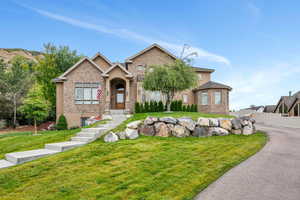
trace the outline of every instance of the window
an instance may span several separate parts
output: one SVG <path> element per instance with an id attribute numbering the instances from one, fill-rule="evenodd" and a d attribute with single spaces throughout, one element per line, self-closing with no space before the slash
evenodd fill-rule
<path id="1" fill-rule="evenodd" d="M 138 65 L 137 68 L 138 71 L 143 72 L 145 70 L 145 66 L 143 65 Z"/>
<path id="2" fill-rule="evenodd" d="M 188 103 L 188 95 L 187 94 L 183 94 L 182 99 L 183 99 L 183 103 L 186 104 Z"/>
<path id="3" fill-rule="evenodd" d="M 208 93 L 206 92 L 202 92 L 201 95 L 201 105 L 208 105 Z"/>
<path id="4" fill-rule="evenodd" d="M 75 104 L 99 104 L 99 100 L 97 98 L 97 91 L 100 85 L 99 83 L 75 83 Z"/>
<path id="5" fill-rule="evenodd" d="M 221 92 L 214 92 L 214 100 L 215 104 L 221 104 Z"/>

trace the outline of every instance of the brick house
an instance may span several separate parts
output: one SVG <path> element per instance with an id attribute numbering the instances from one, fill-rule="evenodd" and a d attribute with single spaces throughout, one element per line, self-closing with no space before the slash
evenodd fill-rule
<path id="1" fill-rule="evenodd" d="M 273 112 L 276 113 L 280 113 L 284 116 L 294 116 L 299 117 L 300 115 L 300 91 L 298 91 L 298 92 L 292 95 L 291 91 L 289 94 L 289 96 L 281 96 Z"/>
<path id="2" fill-rule="evenodd" d="M 174 60 L 178 58 L 157 44 L 153 44 L 147 48 L 126 59 L 124 63 L 115 63 L 110 61 L 103 55 L 98 53 L 91 59 L 86 57 L 82 59 L 60 76 L 53 81 L 56 83 L 56 94 L 57 104 L 56 109 L 57 117 L 64 113 L 70 127 L 83 125 L 85 120 L 89 117 L 94 116 L 98 116 L 104 114 L 108 114 L 114 109 L 122 110 L 126 113 L 130 113 L 134 112 L 134 106 L 135 102 L 142 102 L 152 100 L 158 101 L 163 99 L 162 95 L 158 92 L 143 91 L 142 84 L 144 73 L 147 67 L 154 65 L 160 65 L 174 62 Z M 228 114 L 229 110 L 229 93 L 232 89 L 228 86 L 211 81 L 211 74 L 215 71 L 212 69 L 193 67 L 199 78 L 197 87 L 192 89 L 181 92 L 175 95 L 175 99 L 181 99 L 184 104 L 198 104 L 198 111 L 200 112 Z M 100 86 L 103 92 L 100 100 L 97 100 L 97 90 Z"/>

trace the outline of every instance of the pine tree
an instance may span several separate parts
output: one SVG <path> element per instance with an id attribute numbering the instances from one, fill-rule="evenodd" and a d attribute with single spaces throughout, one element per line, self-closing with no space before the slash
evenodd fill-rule
<path id="1" fill-rule="evenodd" d="M 141 111 L 140 110 L 140 106 L 139 102 L 136 102 L 135 105 L 135 113 L 140 113 Z"/>
<path id="2" fill-rule="evenodd" d="M 149 112 L 150 108 L 149 103 L 147 100 L 144 105 L 144 112 Z"/>
<path id="3" fill-rule="evenodd" d="M 162 101 L 159 101 L 158 106 L 159 110 L 157 111 L 162 112 L 164 111 L 164 106 Z"/>
<path id="4" fill-rule="evenodd" d="M 56 129 L 59 130 L 66 130 L 68 127 L 67 121 L 64 115 L 60 115 L 60 116 L 56 125 Z"/>

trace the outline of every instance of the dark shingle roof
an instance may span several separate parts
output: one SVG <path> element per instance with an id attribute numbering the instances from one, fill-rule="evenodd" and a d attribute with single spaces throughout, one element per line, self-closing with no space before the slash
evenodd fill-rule
<path id="1" fill-rule="evenodd" d="M 210 72 L 211 73 L 215 71 L 214 69 L 205 68 L 197 67 L 191 67 L 197 72 Z"/>
<path id="2" fill-rule="evenodd" d="M 279 105 L 281 101 L 282 103 L 282 100 L 287 107 L 289 112 L 290 110 L 293 106 L 295 102 L 299 99 L 300 99 L 300 91 L 299 91 L 297 92 L 293 95 L 289 96 L 281 96 L 281 97 L 274 110 L 275 111 Z"/>
<path id="3" fill-rule="evenodd" d="M 194 89 L 194 91 L 209 89 L 226 89 L 231 90 L 233 89 L 229 86 L 219 83 L 211 81 L 208 81 L 208 82 L 204 84 L 199 87 Z"/>
<path id="4" fill-rule="evenodd" d="M 275 112 L 274 111 L 276 107 L 276 105 L 266 105 L 264 109 L 264 112 L 269 113 Z"/>

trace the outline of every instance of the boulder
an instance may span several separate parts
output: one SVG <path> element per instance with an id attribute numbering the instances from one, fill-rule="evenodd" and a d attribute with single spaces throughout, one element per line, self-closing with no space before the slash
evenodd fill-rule
<path id="1" fill-rule="evenodd" d="M 242 130 L 240 129 L 232 129 L 231 132 L 233 134 L 238 135 L 242 134 Z"/>
<path id="2" fill-rule="evenodd" d="M 253 129 L 252 123 L 247 124 L 249 125 L 243 127 L 242 134 L 245 135 L 249 135 L 253 134 L 254 130 Z"/>
<path id="3" fill-rule="evenodd" d="M 146 124 L 142 125 L 139 129 L 139 133 L 143 135 L 150 136 L 154 136 L 155 134 L 155 130 L 153 125 L 144 125 Z"/>
<path id="4" fill-rule="evenodd" d="M 156 121 L 157 123 L 159 119 L 156 117 L 148 117 L 144 120 L 144 124 L 147 125 L 153 125 Z"/>
<path id="5" fill-rule="evenodd" d="M 237 130 L 242 128 L 242 123 L 240 118 L 235 118 L 231 120 L 232 128 L 233 129 Z"/>
<path id="6" fill-rule="evenodd" d="M 253 118 L 252 117 L 249 121 L 253 124 L 257 123 L 255 122 L 257 121 Z"/>
<path id="7" fill-rule="evenodd" d="M 119 132 L 115 134 L 120 138 L 118 139 L 126 139 L 126 133 L 124 132 Z"/>
<path id="8" fill-rule="evenodd" d="M 105 136 L 104 139 L 105 142 L 115 142 L 119 140 L 118 136 L 114 133 L 112 132 L 111 132 Z"/>
<path id="9" fill-rule="evenodd" d="M 141 120 L 136 120 L 138 121 L 134 121 L 127 124 L 126 127 L 132 129 L 137 129 L 142 122 Z"/>
<path id="10" fill-rule="evenodd" d="M 172 135 L 176 137 L 188 137 L 190 135 L 190 131 L 188 130 L 183 126 L 179 125 L 175 125 L 173 129 L 172 130 Z"/>
<path id="11" fill-rule="evenodd" d="M 159 119 L 159 121 L 172 124 L 176 124 L 177 123 L 177 119 L 176 119 L 172 117 L 163 117 Z"/>
<path id="12" fill-rule="evenodd" d="M 210 121 L 209 118 L 198 118 L 197 124 L 202 127 L 208 127 L 210 125 Z"/>
<path id="13" fill-rule="evenodd" d="M 207 127 L 195 127 L 194 131 L 192 133 L 193 136 L 198 137 L 203 137 L 212 136 L 210 132 L 209 133 L 209 128 Z"/>
<path id="14" fill-rule="evenodd" d="M 191 131 L 194 131 L 196 124 L 191 118 L 179 118 L 178 120 L 178 124 L 186 128 Z"/>
<path id="15" fill-rule="evenodd" d="M 169 137 L 170 136 L 170 132 L 171 132 L 169 127 L 167 126 L 168 125 L 162 122 L 157 122 L 159 123 L 155 123 L 155 134 L 156 132 L 155 136 L 165 137 Z"/>
<path id="16" fill-rule="evenodd" d="M 228 135 L 229 133 L 227 130 L 219 127 L 209 127 L 209 134 L 212 135 L 221 136 Z"/>
<path id="17" fill-rule="evenodd" d="M 220 121 L 219 119 L 220 127 L 226 129 L 227 130 L 231 130 L 232 129 L 232 125 L 231 120 L 227 119 L 221 119 Z"/>
<path id="18" fill-rule="evenodd" d="M 210 118 L 209 121 L 209 126 L 214 127 L 219 127 L 219 119 L 214 118 Z"/>
<path id="19" fill-rule="evenodd" d="M 125 132 L 126 138 L 131 139 L 135 139 L 139 137 L 138 130 L 136 129 L 126 128 Z"/>
<path id="20" fill-rule="evenodd" d="M 244 128 L 244 126 L 248 126 L 250 124 L 248 123 L 252 123 L 250 121 L 246 120 L 241 120 L 241 124 Z"/>
<path id="21" fill-rule="evenodd" d="M 102 117 L 103 120 L 112 120 L 112 116 L 107 114 L 103 114 Z"/>

